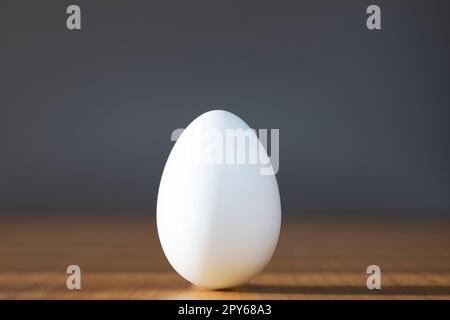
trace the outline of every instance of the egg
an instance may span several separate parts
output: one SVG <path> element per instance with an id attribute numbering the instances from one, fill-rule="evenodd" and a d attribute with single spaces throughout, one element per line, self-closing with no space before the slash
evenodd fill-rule
<path id="1" fill-rule="evenodd" d="M 266 150 L 256 134 L 242 119 L 232 113 L 222 110 L 214 110 L 205 113 L 193 120 L 181 134 L 172 149 L 164 168 L 158 192 L 157 207 L 157 229 L 163 251 L 171 266 L 185 279 L 197 286 L 212 289 L 220 289 L 238 286 L 248 282 L 265 268 L 274 253 L 279 237 L 281 221 L 281 203 L 277 181 Z M 267 174 L 268 167 L 273 174 Z"/>

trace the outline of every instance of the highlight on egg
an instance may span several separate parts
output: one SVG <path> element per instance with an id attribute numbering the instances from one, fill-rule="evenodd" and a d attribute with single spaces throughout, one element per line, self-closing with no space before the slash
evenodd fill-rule
<path id="1" fill-rule="evenodd" d="M 165 165 L 159 187 L 157 203 L 157 226 L 159 238 L 164 252 L 170 264 L 183 278 L 200 287 L 214 289 L 230 288 L 246 283 L 262 271 L 269 262 L 275 250 L 280 232 L 281 218 L 281 207 L 279 191 L 274 169 L 266 150 L 256 134 L 242 119 L 232 113 L 222 110 L 214 110 L 202 114 L 189 124 L 176 141 Z"/>

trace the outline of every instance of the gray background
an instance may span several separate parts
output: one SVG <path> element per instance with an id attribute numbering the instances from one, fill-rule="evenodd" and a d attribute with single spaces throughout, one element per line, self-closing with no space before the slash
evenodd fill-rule
<path id="1" fill-rule="evenodd" d="M 1 1 L 0 5 L 0 208 L 3 212 L 55 210 L 61 212 L 84 210 L 147 212 L 154 210 L 160 176 L 171 147 L 170 134 L 173 129 L 185 126 L 203 111 L 220 108 L 234 112 L 255 128 L 280 128 L 280 171 L 278 175 L 284 213 L 424 214 L 446 214 L 450 211 L 449 92 L 450 60 L 449 1 L 375 1 L 382 9 L 382 31 L 368 31 L 365 26 L 367 1 L 75 1 Z M 66 30 L 66 7 L 74 2 L 82 7 L 82 31 Z"/>

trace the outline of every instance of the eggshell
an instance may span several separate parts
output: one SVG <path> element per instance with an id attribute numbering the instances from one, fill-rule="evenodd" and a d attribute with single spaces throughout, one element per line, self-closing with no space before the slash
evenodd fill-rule
<path id="1" fill-rule="evenodd" d="M 163 250 L 172 267 L 184 278 L 197 286 L 214 289 L 228 288 L 244 284 L 261 272 L 271 259 L 278 241 L 281 221 L 281 208 L 279 191 L 275 175 L 261 174 L 261 168 L 272 168 L 266 151 L 253 130 L 247 137 L 249 146 L 253 143 L 258 146 L 260 160 L 256 164 L 249 161 L 242 163 L 219 162 L 220 148 L 212 147 L 219 139 L 213 137 L 222 134 L 224 138 L 229 130 L 241 129 L 248 133 L 249 126 L 237 116 L 229 112 L 221 110 L 214 110 L 205 113 L 194 120 L 179 137 L 168 158 L 162 176 L 159 188 L 157 204 L 157 228 Z M 247 146 L 246 151 L 250 152 Z"/>

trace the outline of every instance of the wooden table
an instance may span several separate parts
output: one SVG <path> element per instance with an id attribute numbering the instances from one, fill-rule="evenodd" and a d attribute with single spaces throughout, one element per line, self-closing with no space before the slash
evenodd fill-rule
<path id="1" fill-rule="evenodd" d="M 393 220 L 388 217 L 376 220 L 356 218 L 295 218 L 284 217 L 280 241 L 275 255 L 266 270 L 247 284 L 231 290 L 213 291 L 196 288 L 181 278 L 170 266 L 164 256 L 157 237 L 154 214 L 142 215 L 100 215 L 72 213 L 66 218 L 67 214 L 48 216 L 38 215 L 30 216 L 12 215 L 0 217 L 0 299 L 347 299 L 450 299 L 450 220 L 445 218 L 422 220 Z M 82 272 L 82 290 L 68 290 L 66 286 L 66 267 L 72 264 L 80 265 Z M 366 267 L 372 264 L 380 265 L 382 273 L 382 289 L 369 291 L 366 286 Z"/>

